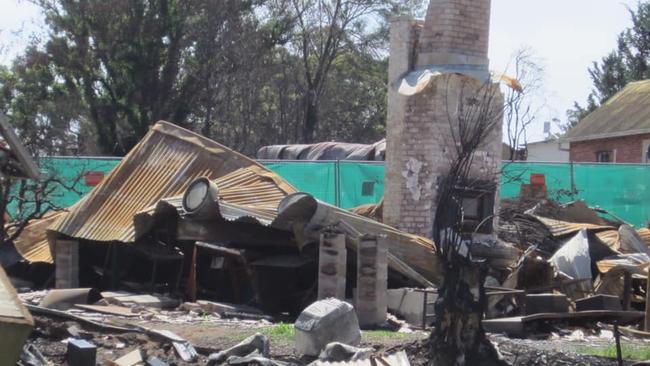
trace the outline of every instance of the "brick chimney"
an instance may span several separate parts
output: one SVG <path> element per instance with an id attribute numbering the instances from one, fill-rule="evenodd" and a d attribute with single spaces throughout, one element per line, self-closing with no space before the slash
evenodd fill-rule
<path id="1" fill-rule="evenodd" d="M 419 40 L 417 65 L 422 66 L 446 64 L 447 65 L 488 65 L 487 55 L 488 51 L 490 15 L 490 0 L 431 0 L 427 12 L 423 29 Z"/>
<path id="2" fill-rule="evenodd" d="M 495 103 L 502 103 L 502 97 L 496 85 L 490 83 L 487 57 L 489 36 L 490 0 L 431 0 L 424 21 L 402 16 L 391 20 L 390 43 L 388 105 L 386 129 L 387 141 L 384 211 L 384 222 L 399 229 L 431 238 L 432 234 L 438 185 L 448 172 L 454 149 L 449 113 L 453 114 L 462 100 L 468 96 L 468 85 L 477 90 L 489 82 L 496 92 Z M 502 134 L 500 122 L 476 155 L 472 167 L 472 178 L 497 180 L 500 167 Z M 422 89 L 410 96 L 400 94 L 396 86 L 408 75 L 415 75 L 414 79 L 428 71 L 444 74 L 433 79 Z M 488 206 L 496 211 L 497 205 L 492 202 Z"/>

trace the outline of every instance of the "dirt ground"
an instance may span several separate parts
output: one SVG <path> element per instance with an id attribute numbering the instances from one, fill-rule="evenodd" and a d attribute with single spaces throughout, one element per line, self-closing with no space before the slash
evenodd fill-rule
<path id="1" fill-rule="evenodd" d="M 301 357 L 293 351 L 293 328 L 291 324 L 272 324 L 268 322 L 209 320 L 172 323 L 157 321 L 116 319 L 106 318 L 105 322 L 116 324 L 133 323 L 153 329 L 172 331 L 194 345 L 200 355 L 200 359 L 195 363 L 186 363 L 179 359 L 169 341 L 136 332 L 117 333 L 91 329 L 74 321 L 61 321 L 42 316 L 35 316 L 36 327 L 29 341 L 36 346 L 49 361 L 56 365 L 64 365 L 67 347 L 66 340 L 72 335 L 88 340 L 98 346 L 97 357 L 98 364 L 105 364 L 139 347 L 148 357 L 153 356 L 172 365 L 204 365 L 210 353 L 231 347 L 250 335 L 260 332 L 267 335 L 270 341 L 271 358 L 303 365 L 311 362 L 313 358 Z M 546 339 L 512 339 L 498 335 L 490 335 L 490 339 L 505 359 L 513 365 L 615 365 L 616 361 L 611 358 L 581 355 L 576 352 L 585 347 L 606 346 L 613 341 L 605 337 L 589 336 L 575 331 L 568 337 L 550 337 Z M 363 331 L 361 346 L 374 348 L 377 355 L 388 354 L 401 350 L 406 351 L 413 366 L 426 365 L 427 353 L 426 339 L 429 334 L 418 330 L 411 333 L 400 333 L 383 330 Z M 640 347 L 650 348 L 650 343 L 637 340 L 623 339 L 626 344 L 635 344 Z M 632 361 L 626 361 L 625 365 L 631 365 Z"/>

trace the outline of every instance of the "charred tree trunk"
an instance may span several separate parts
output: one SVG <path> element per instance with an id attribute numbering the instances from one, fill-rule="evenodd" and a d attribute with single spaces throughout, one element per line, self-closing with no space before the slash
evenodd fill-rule
<path id="1" fill-rule="evenodd" d="M 310 143 L 314 141 L 315 132 L 317 127 L 318 121 L 318 104 L 316 96 L 314 91 L 308 90 L 304 97 L 304 112 L 302 134 L 302 143 Z"/>
<path id="2" fill-rule="evenodd" d="M 495 97 L 499 90 L 487 83 L 477 89 L 469 84 L 462 83 L 460 89 L 453 92 L 458 94 L 459 104 L 451 109 L 447 103 L 448 120 L 452 138 L 448 143 L 453 155 L 450 161 L 448 174 L 440 184 L 434 220 L 433 237 L 438 249 L 437 254 L 445 269 L 445 274 L 435 306 L 436 319 L 435 327 L 430 336 L 430 366 L 508 365 L 499 356 L 497 351 L 487 338 L 481 324 L 487 303 L 484 288 L 484 282 L 487 270 L 483 263 L 473 261 L 470 254 L 471 238 L 462 237 L 464 219 L 462 190 L 477 188 L 481 181 L 493 181 L 496 190 L 496 181 L 494 176 L 478 177 L 476 172 L 470 177 L 471 168 L 474 155 L 494 129 L 500 128 L 499 120 L 502 116 L 502 103 Z"/>
<path id="3" fill-rule="evenodd" d="M 438 298 L 435 305 L 436 320 L 435 327 L 430 336 L 430 366 L 467 365 L 508 365 L 505 361 L 501 360 L 497 352 L 486 336 L 481 324 L 486 302 L 485 292 L 483 286 L 486 270 L 481 264 L 474 262 L 454 251 L 450 256 L 444 281 L 438 292 Z"/>

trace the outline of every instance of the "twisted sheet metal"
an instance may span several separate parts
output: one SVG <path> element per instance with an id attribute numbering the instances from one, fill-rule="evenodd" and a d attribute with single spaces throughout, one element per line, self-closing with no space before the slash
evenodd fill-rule
<path id="1" fill-rule="evenodd" d="M 611 230 L 615 227 L 603 225 L 599 225 L 587 223 L 576 223 L 558 220 L 540 216 L 536 215 L 532 215 L 547 227 L 553 236 L 558 237 L 567 235 L 575 233 L 583 229 L 596 232 L 597 231 Z"/>
<path id="2" fill-rule="evenodd" d="M 650 229 L 648 228 L 642 228 L 637 231 L 639 235 L 645 242 L 649 247 L 650 245 Z"/>
<path id="3" fill-rule="evenodd" d="M 274 182 L 277 189 L 289 193 L 295 192 L 295 189 L 258 163 L 211 140 L 170 123 L 162 121 L 152 127 L 149 132 L 129 153 L 101 184 L 88 194 L 86 198 L 70 208 L 69 212 L 61 217 L 49 227 L 50 231 L 66 235 L 73 238 L 104 242 L 116 241 L 130 243 L 136 239 L 133 221 L 135 214 L 155 204 L 163 198 L 181 195 L 193 180 L 202 176 L 215 180 L 242 168 L 251 168 L 247 173 L 237 177 L 240 184 L 250 183 L 264 176 Z M 278 192 L 268 193 L 258 186 L 256 205 L 263 207 L 270 204 Z M 234 189 L 230 197 L 234 200 L 243 199 L 244 193 Z M 234 186 L 239 183 L 231 182 Z"/>
<path id="4" fill-rule="evenodd" d="M 49 243 L 47 238 L 46 231 L 48 227 L 67 212 L 62 211 L 50 213 L 40 219 L 30 221 L 19 236 L 14 241 L 14 245 L 19 254 L 27 261 L 31 263 L 38 262 L 49 263 L 53 263 L 53 259 Z"/>

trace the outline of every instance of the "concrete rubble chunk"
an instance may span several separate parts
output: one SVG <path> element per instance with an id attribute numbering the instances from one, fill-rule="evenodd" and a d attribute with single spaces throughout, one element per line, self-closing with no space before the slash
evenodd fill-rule
<path id="1" fill-rule="evenodd" d="M 209 355 L 207 365 L 220 365 L 233 356 L 240 357 L 248 356 L 255 352 L 256 352 L 263 357 L 268 357 L 269 353 L 269 342 L 267 337 L 260 333 L 256 333 L 231 348 Z"/>
<path id="2" fill-rule="evenodd" d="M 336 362 L 349 361 L 354 361 L 368 358 L 372 354 L 373 350 L 372 348 L 359 348 L 338 342 L 332 342 L 327 345 L 319 355 L 318 359 L 322 361 Z"/>
<path id="3" fill-rule="evenodd" d="M 288 366 L 293 364 L 285 362 L 270 359 L 265 357 L 255 356 L 246 356 L 244 357 L 232 356 L 228 358 L 226 363 L 233 366 L 238 365 L 246 366 L 250 365 L 269 366 Z"/>
<path id="4" fill-rule="evenodd" d="M 353 307 L 348 303 L 333 298 L 329 298 L 312 303 L 302 312 L 294 324 L 295 330 L 295 349 L 300 354 L 317 356 L 326 345 L 332 342 L 341 342 L 347 344 L 355 345 L 359 343 L 361 336 L 358 319 Z"/>

